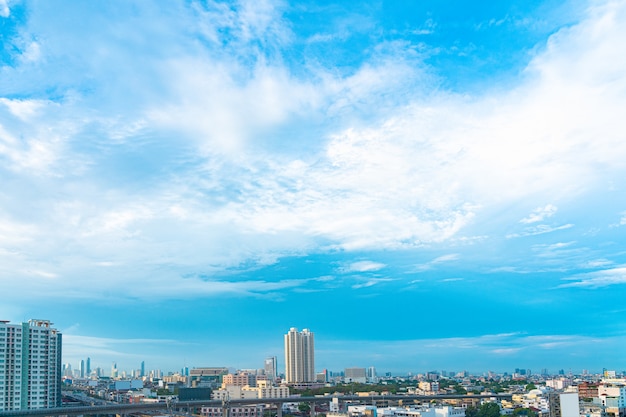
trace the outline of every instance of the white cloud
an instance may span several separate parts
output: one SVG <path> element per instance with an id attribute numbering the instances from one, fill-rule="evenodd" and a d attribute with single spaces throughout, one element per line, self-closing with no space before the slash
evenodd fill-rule
<path id="1" fill-rule="evenodd" d="M 445 278 L 447 279 L 442 279 L 441 282 L 455 282 L 462 281 L 465 279 L 461 278 Z"/>
<path id="2" fill-rule="evenodd" d="M 514 238 L 532 236 L 538 235 L 555 232 L 556 231 L 568 229 L 573 227 L 573 224 L 565 224 L 557 226 L 553 226 L 542 224 L 544 225 L 539 225 L 531 227 L 526 228 L 523 232 L 509 234 L 505 237 L 510 238 Z"/>
<path id="3" fill-rule="evenodd" d="M 523 80 L 510 91 L 486 91 L 484 96 L 467 97 L 419 87 L 404 82 L 424 79 L 424 71 L 400 53 L 400 45 L 390 45 L 348 76 L 311 68 L 308 76 L 289 68 L 279 56 L 280 48 L 290 42 L 291 31 L 281 22 L 280 9 L 267 2 L 231 8 L 218 4 L 203 9 L 195 4 L 193 17 L 177 8 L 170 26 L 145 18 L 133 28 L 121 18 L 114 36 L 110 26 L 98 25 L 99 16 L 85 25 L 95 29 L 83 37 L 36 13 L 24 31 L 41 31 L 48 42 L 37 44 L 37 59 L 5 74 L 33 94 L 54 82 L 64 97 L 57 102 L 1 98 L 0 155 L 5 169 L 18 176 L 20 192 L 1 196 L 15 205 L 45 207 L 38 216 L 24 214 L 19 207 L 1 217 L 0 240 L 7 249 L 0 253 L 17 271 L 42 271 L 60 276 L 69 289 L 83 279 L 87 266 L 100 265 L 92 281 L 109 275 L 111 269 L 126 280 L 132 271 L 141 271 L 135 281 L 138 289 L 157 271 L 170 277 L 179 273 L 211 273 L 244 264 L 267 265 L 284 256 L 310 251 L 419 248 L 456 241 L 469 228 L 480 230 L 493 219 L 489 216 L 525 201 L 538 208 L 520 222 L 531 226 L 508 237 L 532 236 L 572 228 L 574 224 L 538 225 L 570 201 L 612 178 L 623 178 L 626 141 L 623 141 L 624 119 L 619 110 L 626 108 L 626 59 L 621 53 L 626 27 L 625 6 L 618 2 L 591 5 L 587 20 L 554 33 L 543 50 L 539 46 Z M 179 291 L 218 294 L 245 291 L 232 283 L 216 282 L 213 285 L 189 279 Z M 447 254 L 419 268 L 457 260 L 458 254 Z M 180 35 L 196 30 L 208 47 Z M 165 277 L 150 290 L 169 294 Z M 162 164 L 157 156 L 175 151 L 176 157 Z M 377 263 L 361 264 L 362 272 L 379 270 Z M 225 39 L 220 28 L 233 28 L 232 39 Z M 254 40 L 260 39 L 270 52 L 263 54 Z M 60 61 L 67 65 L 67 74 L 54 66 Z M 61 267 L 49 265 L 49 259 L 62 259 Z M 251 291 L 272 291 L 269 283 Z M 38 79 L 36 73 L 50 74 L 50 81 Z M 151 36 L 126 36 L 138 30 Z M 149 170 L 161 176 L 141 178 Z M 33 236 L 47 236 L 48 239 L 34 243 Z M 37 195 L 26 193 L 35 182 Z M 1 253 L 20 253 L 11 260 Z M 142 13 L 158 13 L 146 6 Z"/>
<path id="4" fill-rule="evenodd" d="M 617 267 L 584 274 L 578 274 L 566 279 L 569 281 L 575 281 L 559 285 L 558 288 L 582 288 L 595 289 L 615 285 L 626 284 L 626 266 L 617 266 Z"/>
<path id="5" fill-rule="evenodd" d="M 553 205 L 549 204 L 544 207 L 539 207 L 532 212 L 529 216 L 520 220 L 520 223 L 528 224 L 533 223 L 540 222 L 547 218 L 552 217 L 557 211 L 557 207 Z"/>
<path id="6" fill-rule="evenodd" d="M 371 287 L 375 285 L 387 282 L 390 282 L 394 280 L 387 278 L 372 278 L 360 283 L 355 284 L 351 287 L 354 289 L 357 289 Z"/>
<path id="7" fill-rule="evenodd" d="M 7 18 L 10 16 L 10 10 L 8 2 L 8 0 L 0 0 L 0 17 Z"/>
<path id="8" fill-rule="evenodd" d="M 435 266 L 442 263 L 455 261 L 459 259 L 459 254 L 447 254 L 438 257 L 424 264 L 416 265 L 415 270 L 418 271 L 425 271 L 431 269 Z"/>
<path id="9" fill-rule="evenodd" d="M 386 265 L 382 263 L 370 261 L 358 261 L 350 264 L 345 268 L 342 268 L 342 272 L 348 272 L 346 273 L 357 272 L 366 272 L 377 271 L 384 268 Z"/>

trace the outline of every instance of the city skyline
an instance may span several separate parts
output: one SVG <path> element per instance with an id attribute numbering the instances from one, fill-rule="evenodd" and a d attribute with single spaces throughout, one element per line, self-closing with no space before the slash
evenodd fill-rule
<path id="1" fill-rule="evenodd" d="M 63 335 L 63 362 L 76 365 L 89 356 L 92 369 L 116 362 L 121 369 L 179 369 L 185 366 L 263 367 L 265 357 L 278 357 L 278 372 L 284 372 L 282 335 L 291 327 L 315 331 L 317 370 L 372 366 L 393 373 L 434 369 L 507 371 L 517 367 L 577 370 L 625 369 L 626 310 L 621 307 L 626 281 L 626 139 L 626 53 L 626 1 L 547 0 L 376 2 L 262 0 L 256 1 L 87 2 L 0 0 L 0 319 L 21 322 L 33 317 L 48 317 Z"/>

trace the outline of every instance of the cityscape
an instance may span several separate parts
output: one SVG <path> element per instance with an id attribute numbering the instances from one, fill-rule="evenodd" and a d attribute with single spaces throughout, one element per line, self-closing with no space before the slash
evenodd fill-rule
<path id="1" fill-rule="evenodd" d="M 0 0 L 0 416 L 255 417 L 626 417 L 626 132 L 626 0 L 374 0 L 358 2 L 346 0 Z"/>
<path id="2" fill-rule="evenodd" d="M 308 329 L 299 330 L 293 327 L 284 335 L 284 372 L 279 371 L 278 356 L 267 357 L 258 369 L 232 369 L 222 366 L 184 368 L 177 372 L 146 369 L 145 362 L 130 372 L 120 371 L 114 361 L 107 376 L 102 368 L 92 369 L 89 356 L 81 361 L 74 369 L 70 363 L 62 363 L 62 335 L 49 320 L 33 320 L 17 324 L 0 320 L 0 415 L 29 415 L 37 410 L 54 415 L 66 415 L 75 411 L 80 414 L 108 414 L 112 411 L 135 416 L 156 416 L 143 408 L 152 407 L 166 409 L 171 415 L 213 417 L 265 417 L 273 415 L 304 415 L 328 417 L 365 417 L 388 416 L 433 417 L 486 417 L 502 415 L 560 417 L 619 417 L 626 411 L 626 373 L 605 369 L 599 374 L 586 371 L 576 375 L 559 370 L 557 374 L 549 374 L 546 368 L 534 373 L 530 369 L 516 368 L 513 372 L 500 374 L 489 371 L 476 376 L 467 372 L 435 371 L 402 375 L 380 374 L 375 367 L 347 367 L 340 371 L 318 370 L 315 360 L 315 333 Z"/>

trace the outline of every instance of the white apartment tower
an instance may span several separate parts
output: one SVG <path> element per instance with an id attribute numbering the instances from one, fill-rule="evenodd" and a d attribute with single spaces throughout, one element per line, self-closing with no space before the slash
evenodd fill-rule
<path id="1" fill-rule="evenodd" d="M 285 348 L 285 379 L 287 383 L 311 383 L 316 381 L 314 358 L 314 334 L 309 330 L 304 328 L 301 333 L 295 328 L 291 328 L 288 333 L 284 336 Z"/>
<path id="2" fill-rule="evenodd" d="M 0 320 L 0 411 L 9 411 L 57 407 L 61 405 L 61 357 L 62 337 L 61 333 L 51 327 L 52 323 L 46 320 L 33 320 L 26 323 L 16 324 L 9 324 L 9 321 Z"/>

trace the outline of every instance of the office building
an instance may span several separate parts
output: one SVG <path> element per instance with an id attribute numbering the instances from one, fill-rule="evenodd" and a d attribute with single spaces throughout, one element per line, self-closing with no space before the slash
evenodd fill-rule
<path id="1" fill-rule="evenodd" d="M 0 411 L 11 411 L 57 407 L 61 405 L 61 391 L 62 369 L 61 358 L 62 338 L 61 333 L 52 327 L 52 322 L 45 320 L 31 320 L 27 323 L 15 324 L 9 324 L 9 321 L 0 321 Z"/>
<path id="2" fill-rule="evenodd" d="M 304 328 L 301 333 L 295 328 L 291 328 L 288 333 L 284 336 L 285 352 L 285 379 L 287 384 L 296 383 L 312 383 L 316 381 L 314 361 L 314 334 L 309 330 Z"/>
<path id="3" fill-rule="evenodd" d="M 264 372 L 267 377 L 270 381 L 274 381 L 276 379 L 277 375 L 277 358 L 276 356 L 272 356 L 265 359 L 264 366 Z"/>
<path id="4" fill-rule="evenodd" d="M 347 383 L 363 383 L 363 384 L 367 382 L 366 373 L 366 368 L 346 368 L 344 371 L 344 382 Z"/>

